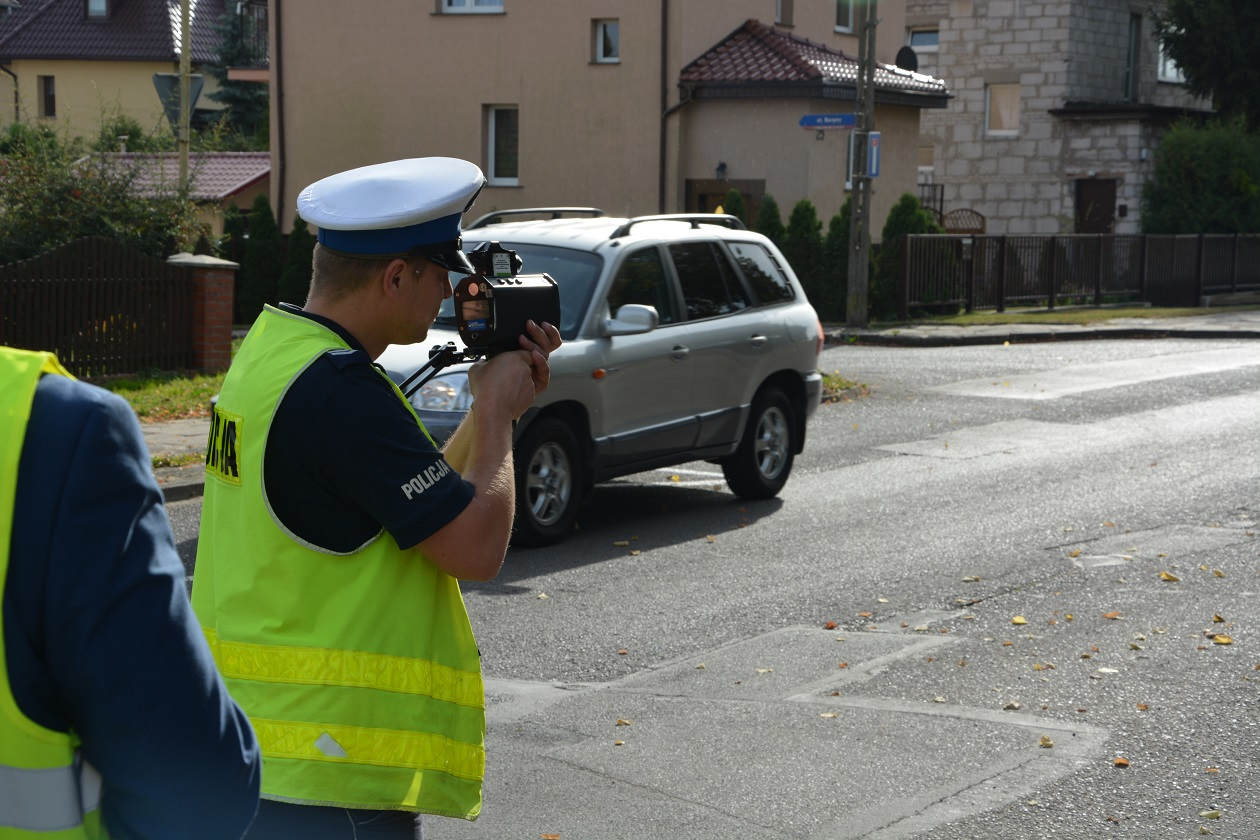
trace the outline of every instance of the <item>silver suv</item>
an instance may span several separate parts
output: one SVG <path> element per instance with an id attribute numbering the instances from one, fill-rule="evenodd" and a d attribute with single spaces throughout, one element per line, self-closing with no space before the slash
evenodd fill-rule
<path id="1" fill-rule="evenodd" d="M 594 208 L 533 209 L 492 213 L 464 229 L 465 249 L 493 240 L 520 254 L 523 274 L 549 274 L 559 285 L 563 345 L 551 358 L 551 384 L 517 426 L 514 439 L 517 509 L 513 544 L 532 547 L 556 542 L 572 529 L 581 501 L 597 482 L 699 459 L 721 464 L 729 489 L 745 499 L 770 499 L 782 488 L 805 441 L 806 423 L 820 403 L 823 382 L 816 363 L 823 344 L 823 328 L 783 254 L 765 236 L 749 231 L 735 217 L 711 214 L 609 218 Z M 452 432 L 471 403 L 465 363 L 445 368 L 409 397 L 426 427 L 440 444 Z M 462 348 L 449 298 L 424 344 L 390 346 L 378 361 L 396 382 L 402 383 L 429 360 L 429 347 L 452 341 Z M 554 216 L 543 220 L 503 222 L 517 215 Z M 576 211 L 590 218 L 563 218 Z"/>

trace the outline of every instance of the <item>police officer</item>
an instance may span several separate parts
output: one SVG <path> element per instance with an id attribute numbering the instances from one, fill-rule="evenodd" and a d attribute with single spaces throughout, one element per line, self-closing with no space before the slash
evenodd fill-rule
<path id="1" fill-rule="evenodd" d="M 122 398 L 71 378 L 52 354 L 0 348 L 0 581 L 3 585 L 3 620 L 0 633 L 0 837 L 115 838 L 240 838 L 257 809 L 260 768 L 258 748 L 246 716 L 227 694 L 188 602 L 184 574 L 135 414 Z"/>
<path id="2" fill-rule="evenodd" d="M 456 579 L 489 580 L 497 574 L 507 549 L 513 514 L 512 425 L 549 381 L 548 354 L 561 344 L 555 326 L 531 324 L 518 349 L 472 366 L 473 407 L 442 450 L 437 447 L 398 388 L 373 362 L 389 345 L 421 342 L 452 289 L 448 272 L 473 273 L 461 247 L 461 218 L 486 182 L 478 166 L 452 158 L 422 158 L 372 165 L 330 176 L 307 187 L 297 200 L 300 216 L 318 228 L 310 294 L 304 306 L 266 307 L 239 349 L 216 403 L 192 599 L 221 671 L 257 729 L 264 758 L 262 801 L 252 838 L 416 837 L 423 812 L 475 820 L 480 811 L 484 758 L 484 701 L 479 656 Z"/>

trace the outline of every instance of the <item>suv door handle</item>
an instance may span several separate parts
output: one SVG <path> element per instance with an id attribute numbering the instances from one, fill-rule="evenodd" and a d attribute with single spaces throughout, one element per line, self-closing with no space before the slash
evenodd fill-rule
<path id="1" fill-rule="evenodd" d="M 768 336 L 758 334 L 750 337 L 749 343 L 754 347 L 764 347 L 768 342 Z"/>
<path id="2" fill-rule="evenodd" d="M 688 347 L 683 345 L 675 345 L 671 350 L 670 357 L 676 361 L 680 361 L 687 357 L 690 351 Z"/>

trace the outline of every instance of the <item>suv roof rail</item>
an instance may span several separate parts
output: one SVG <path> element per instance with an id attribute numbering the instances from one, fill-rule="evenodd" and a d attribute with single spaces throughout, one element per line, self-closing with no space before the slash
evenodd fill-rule
<path id="1" fill-rule="evenodd" d="M 539 207 L 502 210 L 484 214 L 469 225 L 464 226 L 463 230 L 474 229 L 498 223 L 506 216 L 549 214 L 551 219 L 558 219 L 564 214 L 574 214 L 600 217 L 605 215 L 604 210 L 593 207 Z"/>
<path id="2" fill-rule="evenodd" d="M 735 230 L 747 230 L 746 225 L 737 217 L 729 214 L 699 213 L 690 214 L 667 214 L 642 216 L 631 218 L 613 231 L 609 238 L 614 239 L 627 235 L 633 226 L 640 223 L 655 221 L 677 221 L 689 223 L 692 229 L 698 229 L 701 223 L 722 225 Z"/>

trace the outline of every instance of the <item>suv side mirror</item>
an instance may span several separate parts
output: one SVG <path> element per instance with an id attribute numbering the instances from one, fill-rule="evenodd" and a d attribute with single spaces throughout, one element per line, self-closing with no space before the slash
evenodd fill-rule
<path id="1" fill-rule="evenodd" d="M 654 330 L 659 325 L 659 316 L 655 307 L 638 304 L 625 304 L 616 312 L 616 317 L 605 321 L 601 333 L 606 337 L 640 334 Z"/>

